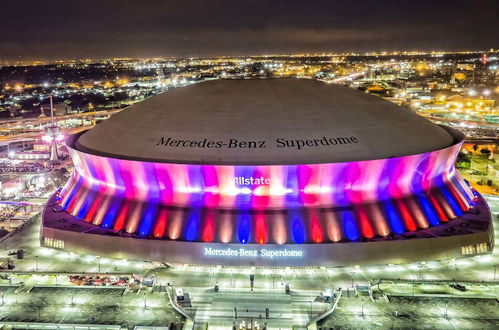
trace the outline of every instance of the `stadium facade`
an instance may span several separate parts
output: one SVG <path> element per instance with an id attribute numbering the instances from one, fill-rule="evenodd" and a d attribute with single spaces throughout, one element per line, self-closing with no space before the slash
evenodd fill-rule
<path id="1" fill-rule="evenodd" d="M 269 266 L 327 266 L 410 262 L 434 259 L 445 259 L 492 252 L 493 233 L 490 212 L 483 198 L 470 189 L 453 166 L 464 137 L 459 131 L 433 124 L 408 110 L 378 98 L 347 88 L 309 80 L 280 79 L 210 81 L 170 91 L 134 105 L 88 131 L 72 136 L 67 144 L 75 169 L 68 183 L 52 197 L 45 208 L 41 236 L 42 245 L 71 251 L 131 259 L 151 260 L 168 263 Z"/>

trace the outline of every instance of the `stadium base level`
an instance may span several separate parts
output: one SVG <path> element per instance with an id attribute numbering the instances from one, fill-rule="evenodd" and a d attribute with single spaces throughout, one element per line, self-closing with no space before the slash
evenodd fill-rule
<path id="1" fill-rule="evenodd" d="M 56 202 L 56 194 L 49 201 L 44 209 L 41 234 L 41 245 L 82 254 L 89 254 L 122 259 L 155 261 L 170 264 L 184 264 L 271 267 L 327 267 L 378 264 L 393 264 L 457 258 L 493 252 L 494 234 L 490 211 L 483 197 L 478 194 L 474 207 L 460 217 L 438 226 L 400 235 L 367 241 L 313 244 L 246 244 L 191 242 L 141 238 L 137 236 L 124 237 L 115 232 L 79 220 L 61 209 Z"/>

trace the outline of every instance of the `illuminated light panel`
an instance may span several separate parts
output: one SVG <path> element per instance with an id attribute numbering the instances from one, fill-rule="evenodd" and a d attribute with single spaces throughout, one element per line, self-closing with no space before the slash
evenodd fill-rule
<path id="1" fill-rule="evenodd" d="M 267 230 L 267 226 L 265 216 L 264 214 L 256 214 L 254 218 L 255 225 L 256 241 L 259 244 L 263 244 L 267 243 L 268 237 Z"/>
<path id="2" fill-rule="evenodd" d="M 326 228 L 326 232 L 329 240 L 333 242 L 337 242 L 341 240 L 342 236 L 341 229 L 337 213 L 332 212 L 326 212 L 325 216 Z"/>
<path id="3" fill-rule="evenodd" d="M 428 228 L 429 225 L 427 220 L 423 212 L 419 207 L 417 203 L 413 197 L 411 197 L 404 200 L 407 204 L 407 206 L 412 214 L 413 214 L 415 222 L 417 223 L 418 228 Z"/>
<path id="4" fill-rule="evenodd" d="M 366 211 L 375 226 L 377 235 L 382 236 L 380 237 L 385 237 L 389 235 L 391 231 L 387 222 L 387 220 L 382 211 L 381 207 L 378 202 L 377 204 L 371 204 L 367 205 L 367 211 Z"/>
<path id="5" fill-rule="evenodd" d="M 312 208 L 309 212 L 310 229 L 311 239 L 314 243 L 319 243 L 323 242 L 323 229 L 317 215 L 317 210 L 313 209 Z"/>
<path id="6" fill-rule="evenodd" d="M 169 221 L 170 225 L 168 229 L 168 236 L 171 240 L 175 240 L 179 238 L 181 234 L 183 219 L 183 211 L 175 210 L 173 210 L 169 213 L 171 217 L 171 221 Z"/>
<path id="7" fill-rule="evenodd" d="M 387 201 L 383 203 L 386 216 L 391 227 L 393 232 L 397 234 L 401 234 L 404 232 L 404 228 L 401 220 L 402 220 L 400 216 L 397 211 L 396 207 L 394 206 L 393 201 Z"/>
<path id="8" fill-rule="evenodd" d="M 205 242 L 212 242 L 215 236 L 215 218 L 214 220 L 215 215 L 211 212 L 206 212 L 205 216 L 204 216 L 202 228 L 203 228 L 202 236 L 202 240 Z"/>
<path id="9" fill-rule="evenodd" d="M 306 238 L 306 230 L 303 222 L 302 215 L 298 212 L 300 211 L 296 211 L 292 213 L 290 218 L 291 234 L 294 243 L 299 244 L 301 244 L 305 242 Z"/>
<path id="10" fill-rule="evenodd" d="M 154 227 L 154 237 L 159 238 L 163 237 L 165 233 L 167 225 L 167 216 L 168 214 L 166 209 L 161 209 L 159 212 L 158 216 L 157 221 Z"/>
<path id="11" fill-rule="evenodd" d="M 274 216 L 275 217 L 271 220 L 273 221 L 269 221 L 270 229 L 274 243 L 279 244 L 284 244 L 286 243 L 288 239 L 287 230 L 287 220 L 284 214 L 279 213 Z"/>
<path id="12" fill-rule="evenodd" d="M 125 200 L 114 223 L 114 230 L 118 231 L 123 229 L 125 225 L 125 221 L 128 215 L 128 213 L 130 206 L 130 201 Z"/>
<path id="13" fill-rule="evenodd" d="M 153 228 L 153 224 L 157 214 L 158 206 L 155 204 L 149 204 L 146 209 L 143 215 L 141 225 L 140 223 L 139 234 L 142 236 L 148 236 Z"/>
<path id="14" fill-rule="evenodd" d="M 360 223 L 361 233 L 362 231 L 362 236 L 366 238 L 372 238 L 374 235 L 374 231 L 368 218 L 368 216 L 362 205 L 360 205 L 355 208 L 357 216 L 358 222 Z"/>
<path id="15" fill-rule="evenodd" d="M 240 243 L 244 244 L 249 243 L 250 239 L 250 229 L 251 225 L 250 218 L 249 214 L 248 214 L 242 213 L 244 214 L 240 214 L 239 218 L 238 231 L 238 238 Z"/>
<path id="16" fill-rule="evenodd" d="M 185 232 L 185 239 L 188 241 L 194 241 L 197 239 L 201 222 L 201 215 L 199 210 L 192 210 L 188 216 L 187 217 L 187 226 Z"/>
<path id="17" fill-rule="evenodd" d="M 440 221 L 437 213 L 430 202 L 426 196 L 422 195 L 418 196 L 418 198 L 421 205 L 423 211 L 426 216 L 426 218 L 432 226 L 436 226 L 439 225 Z"/>
<path id="18" fill-rule="evenodd" d="M 343 226 L 343 232 L 344 232 L 347 239 L 351 241 L 355 241 L 359 239 L 360 236 L 355 222 L 355 217 L 353 211 L 344 211 L 340 213 L 342 214 L 341 215 Z"/>
<path id="19" fill-rule="evenodd" d="M 398 201 L 397 199 L 397 205 L 405 225 L 405 228 L 409 231 L 415 231 L 417 228 L 415 221 L 412 215 L 407 207 L 403 201 L 399 199 Z"/>

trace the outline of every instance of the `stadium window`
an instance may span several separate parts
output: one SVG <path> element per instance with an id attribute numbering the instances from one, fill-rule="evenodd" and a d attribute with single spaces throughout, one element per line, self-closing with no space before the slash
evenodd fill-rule
<path id="1" fill-rule="evenodd" d="M 474 245 L 470 245 L 466 246 L 462 246 L 462 255 L 470 255 L 478 253 Z"/>

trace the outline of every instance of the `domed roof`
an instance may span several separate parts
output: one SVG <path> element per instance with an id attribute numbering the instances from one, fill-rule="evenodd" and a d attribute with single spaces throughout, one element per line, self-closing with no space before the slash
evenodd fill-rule
<path id="1" fill-rule="evenodd" d="M 83 152 L 124 159 L 176 163 L 250 165 L 328 163 L 389 158 L 422 153 L 444 148 L 453 144 L 455 139 L 448 131 L 419 116 L 408 109 L 353 89 L 312 80 L 286 79 L 264 79 L 260 80 L 221 80 L 205 82 L 171 90 L 133 105 L 81 135 L 76 142 L 75 147 Z"/>

